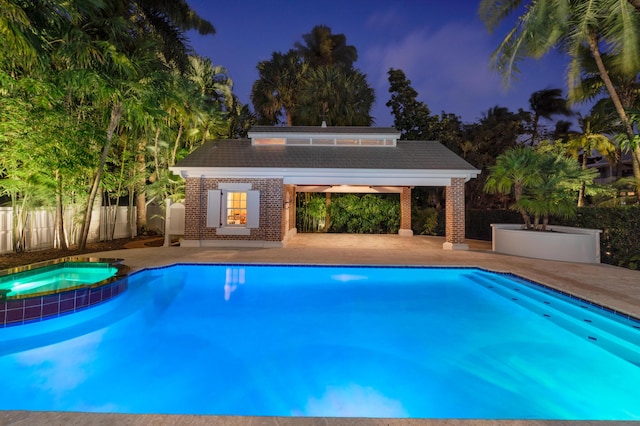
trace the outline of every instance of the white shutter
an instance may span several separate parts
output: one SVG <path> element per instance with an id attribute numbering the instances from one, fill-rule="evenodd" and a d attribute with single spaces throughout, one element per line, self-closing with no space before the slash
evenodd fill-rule
<path id="1" fill-rule="evenodd" d="M 208 193 L 207 207 L 206 218 L 206 226 L 208 227 L 219 228 L 221 224 L 220 222 L 221 212 L 221 190 L 209 190 Z"/>
<path id="2" fill-rule="evenodd" d="M 256 190 L 248 190 L 247 193 L 247 219 L 246 224 L 247 228 L 259 228 L 260 204 L 260 191 Z"/>

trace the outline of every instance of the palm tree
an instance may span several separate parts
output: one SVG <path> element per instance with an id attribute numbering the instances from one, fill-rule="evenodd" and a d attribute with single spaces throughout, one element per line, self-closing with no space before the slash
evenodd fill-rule
<path id="1" fill-rule="evenodd" d="M 594 150 L 605 156 L 611 162 L 617 161 L 617 150 L 615 145 L 603 134 L 597 131 L 605 124 L 600 121 L 598 115 L 579 116 L 579 122 L 582 130 L 582 134 L 574 134 L 570 136 L 566 146 L 567 150 L 574 158 L 578 158 L 582 152 L 581 168 L 586 171 L 588 159 L 592 154 Z M 578 207 L 584 206 L 584 201 L 586 181 L 582 181 L 580 187 L 578 198 Z"/>
<path id="2" fill-rule="evenodd" d="M 309 63 L 312 68 L 330 66 L 336 66 L 348 70 L 352 69 L 354 62 L 358 59 L 357 49 L 353 46 L 347 44 L 345 34 L 332 34 L 329 27 L 323 25 L 319 25 L 313 28 L 311 32 L 302 36 L 305 43 L 296 42 L 294 46 L 298 53 Z"/>
<path id="3" fill-rule="evenodd" d="M 606 52 L 616 58 L 615 69 L 626 75 L 636 75 L 640 69 L 640 12 L 629 2 L 614 0 L 589 1 L 545 0 L 510 0 L 506 1 L 494 0 L 482 0 L 479 12 L 488 29 L 492 32 L 507 17 L 524 4 L 524 13 L 520 15 L 514 28 L 509 32 L 493 54 L 494 65 L 507 81 L 513 73 L 518 71 L 517 62 L 525 57 L 539 58 L 553 48 L 560 47 L 569 54 L 571 60 L 568 73 L 569 87 L 577 86 L 582 68 L 581 51 L 587 47 L 595 63 L 600 77 L 612 101 L 622 124 L 628 140 L 634 147 L 634 173 L 640 178 L 640 144 L 637 144 L 631 120 L 623 105 L 606 65 L 601 55 Z"/>
<path id="4" fill-rule="evenodd" d="M 55 46 L 54 40 L 59 40 L 60 30 L 76 22 L 85 14 L 92 14 L 98 11 L 102 6 L 102 2 L 95 0 L 88 0 L 80 6 L 77 2 L 62 1 L 30 2 L 15 0 L 0 0 L 0 35 L 0 67 L 8 67 L 12 73 L 16 71 L 29 71 L 38 66 L 42 68 L 48 64 L 52 50 Z"/>
<path id="5" fill-rule="evenodd" d="M 530 144 L 534 145 L 537 139 L 539 122 L 540 118 L 551 119 L 552 116 L 559 115 L 569 116 L 573 114 L 567 104 L 567 100 L 562 97 L 562 89 L 546 89 L 534 92 L 530 97 L 529 100 L 530 107 L 533 112 L 532 134 Z"/>
<path id="6" fill-rule="evenodd" d="M 308 68 L 308 64 L 300 59 L 299 55 L 295 51 L 291 50 L 285 54 L 278 52 L 273 52 L 271 60 L 258 63 L 259 79 L 253 84 L 251 98 L 255 111 L 260 115 L 262 124 L 277 124 L 281 122 L 282 115 L 284 115 L 284 123 L 288 126 L 293 125 L 295 115 L 300 104 L 299 96 Z"/>
<path id="7" fill-rule="evenodd" d="M 213 134 L 217 136 L 231 137 L 227 129 L 223 130 L 224 126 L 223 113 L 228 116 L 236 113 L 234 109 L 237 100 L 232 93 L 233 83 L 225 68 L 221 66 L 214 66 L 209 58 L 203 58 L 193 55 L 190 58 L 190 66 L 186 77 L 194 84 L 196 89 L 203 102 L 203 107 L 206 111 L 203 116 L 203 125 L 200 131 L 201 134 L 200 145 Z"/>
<path id="8" fill-rule="evenodd" d="M 535 184 L 527 187 L 520 200 L 513 205 L 534 215 L 533 229 L 545 230 L 550 216 L 567 217 L 573 216 L 576 211 L 575 194 L 577 185 L 593 177 L 594 170 L 582 170 L 576 162 L 562 155 L 545 152 L 534 151 L 538 172 L 542 179 Z"/>
<path id="9" fill-rule="evenodd" d="M 134 32 L 138 34 L 153 35 L 159 43 L 158 52 L 167 63 L 172 62 L 177 65 L 179 69 L 184 70 L 189 66 L 189 59 L 188 55 L 192 50 L 186 41 L 185 36 L 186 31 L 195 30 L 201 35 L 215 35 L 215 28 L 211 23 L 200 16 L 191 8 L 186 0 L 115 0 L 110 3 L 112 7 L 108 12 L 109 16 L 115 16 L 123 18 L 130 23 Z"/>
<path id="10" fill-rule="evenodd" d="M 366 76 L 357 70 L 347 71 L 338 67 L 330 67 L 326 66 L 309 70 L 300 95 L 300 104 L 299 113 L 295 120 L 302 125 L 319 125 L 323 120 L 334 126 L 370 126 L 374 120 L 369 114 L 375 99 L 374 91 L 367 83 Z"/>
<path id="11" fill-rule="evenodd" d="M 178 64 L 184 64 L 187 57 L 188 46 L 184 42 L 183 33 L 189 29 L 196 29 L 206 35 L 214 32 L 213 26 L 192 11 L 184 0 L 172 1 L 123 1 L 110 3 L 109 8 L 97 16 L 86 17 L 82 26 L 82 31 L 70 32 L 75 37 L 80 33 L 80 39 L 95 47 L 95 55 L 84 55 L 86 49 L 80 51 L 81 55 L 65 55 L 71 67 L 87 66 L 80 63 L 78 58 L 83 58 L 104 84 L 97 103 L 111 111 L 106 126 L 106 135 L 99 162 L 91 184 L 78 246 L 82 249 L 86 245 L 93 206 L 98 191 L 113 139 L 123 117 L 133 117 L 140 106 L 155 108 L 144 101 L 153 97 L 152 92 L 160 88 L 155 86 L 159 73 L 168 71 L 165 64 L 174 61 Z M 120 37 L 119 34 L 131 34 L 136 36 Z"/>
<path id="12" fill-rule="evenodd" d="M 534 187 L 542 182 L 542 177 L 539 172 L 539 158 L 531 148 L 519 146 L 507 151 L 497 157 L 495 165 L 489 167 L 490 175 L 485 184 L 485 191 L 489 193 L 505 193 L 509 194 L 513 192 L 514 202 L 512 208 L 520 212 L 524 221 L 525 226 L 528 230 L 532 227 L 529 213 L 520 203 L 525 193 L 526 188 Z"/>

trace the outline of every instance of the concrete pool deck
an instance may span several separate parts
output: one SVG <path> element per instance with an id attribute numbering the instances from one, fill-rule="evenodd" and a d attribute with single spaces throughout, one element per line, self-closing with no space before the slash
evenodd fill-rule
<path id="1" fill-rule="evenodd" d="M 149 267 L 183 263 L 323 264 L 473 266 L 500 272 L 510 272 L 525 278 L 547 285 L 640 319 L 640 272 L 603 264 L 583 264 L 516 257 L 492 253 L 490 242 L 468 240 L 470 251 L 448 251 L 441 249 L 445 238 L 424 236 L 404 237 L 392 235 L 305 234 L 294 235 L 285 248 L 193 248 L 171 247 L 141 248 L 95 253 L 91 257 L 121 258 L 133 271 Z M 289 426 L 366 426 L 428 426 L 460 425 L 469 426 L 512 425 L 600 425 L 628 424 L 637 422 L 605 422 L 583 421 L 576 422 L 532 420 L 395 419 L 347 418 L 245 417 L 203 416 L 133 415 L 11 411 L 0 411 L 0 426 L 39 425 L 140 425 Z"/>

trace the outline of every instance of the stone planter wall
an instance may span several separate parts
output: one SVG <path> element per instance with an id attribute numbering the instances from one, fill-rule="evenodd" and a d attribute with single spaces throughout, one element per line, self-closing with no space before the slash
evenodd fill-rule
<path id="1" fill-rule="evenodd" d="M 600 263 L 600 238 L 601 230 L 560 226 L 549 226 L 546 231 L 535 231 L 522 229 L 522 225 L 516 224 L 491 224 L 492 230 L 492 251 L 499 253 L 533 258 L 585 263 Z"/>

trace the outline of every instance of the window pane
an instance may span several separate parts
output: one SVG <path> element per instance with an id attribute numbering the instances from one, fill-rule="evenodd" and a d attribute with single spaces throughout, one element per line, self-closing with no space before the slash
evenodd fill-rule
<path id="1" fill-rule="evenodd" d="M 226 215 L 226 225 L 246 225 L 247 205 L 247 192 L 227 192 Z"/>
<path id="2" fill-rule="evenodd" d="M 285 143 L 285 139 L 283 138 L 254 138 L 253 141 L 253 145 L 284 145 Z"/>

